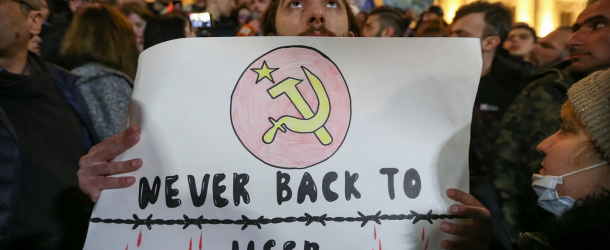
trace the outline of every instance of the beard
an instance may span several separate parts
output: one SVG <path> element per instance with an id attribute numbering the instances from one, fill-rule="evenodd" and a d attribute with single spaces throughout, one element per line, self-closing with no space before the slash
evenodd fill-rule
<path id="1" fill-rule="evenodd" d="M 336 37 L 337 35 L 333 32 L 329 30 L 324 26 L 318 27 L 311 26 L 305 31 L 301 32 L 296 35 L 299 36 L 310 36 L 314 33 L 317 32 L 324 36 L 332 37 Z"/>

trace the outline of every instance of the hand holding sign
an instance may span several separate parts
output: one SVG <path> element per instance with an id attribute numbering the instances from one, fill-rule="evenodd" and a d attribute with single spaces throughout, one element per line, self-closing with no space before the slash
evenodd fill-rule
<path id="1" fill-rule="evenodd" d="M 79 186 L 83 192 L 90 196 L 91 200 L 96 202 L 101 191 L 105 189 L 124 188 L 132 185 L 136 182 L 134 177 L 109 177 L 107 176 L 132 172 L 138 170 L 143 164 L 141 159 L 137 159 L 120 162 L 109 162 L 139 142 L 140 136 L 140 128 L 137 126 L 133 126 L 120 133 L 115 135 L 92 148 L 89 153 L 81 158 L 79 163 L 80 169 L 77 174 L 79 181 Z"/>
<path id="2" fill-rule="evenodd" d="M 475 198 L 471 195 L 462 191 L 455 189 L 448 189 L 446 193 L 448 197 L 456 201 L 460 202 L 465 205 L 452 205 L 449 210 L 454 215 L 468 217 L 473 219 L 473 223 L 469 225 L 458 225 L 448 222 L 441 223 L 440 228 L 443 232 L 463 237 L 457 241 L 452 241 L 444 240 L 440 242 L 440 246 L 445 249 L 468 249 L 475 250 L 479 249 L 484 250 L 489 249 L 489 243 L 491 239 L 492 225 L 490 212 Z"/>

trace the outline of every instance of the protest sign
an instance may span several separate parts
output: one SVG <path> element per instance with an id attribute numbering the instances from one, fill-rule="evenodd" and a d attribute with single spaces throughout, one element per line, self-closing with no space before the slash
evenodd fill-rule
<path id="1" fill-rule="evenodd" d="M 141 141 L 115 160 L 142 158 L 145 165 L 135 173 L 137 183 L 129 188 L 103 191 L 93 213 L 85 249 L 173 249 L 256 250 L 423 249 L 437 249 L 439 240 L 449 237 L 437 229 L 442 220 L 461 221 L 448 213 L 448 206 L 454 203 L 444 195 L 447 187 L 468 191 L 467 157 L 471 114 L 481 68 L 480 46 L 477 39 L 381 39 L 274 37 L 269 38 L 183 39 L 160 44 L 147 50 L 141 55 L 128 122 L 142 126 Z"/>

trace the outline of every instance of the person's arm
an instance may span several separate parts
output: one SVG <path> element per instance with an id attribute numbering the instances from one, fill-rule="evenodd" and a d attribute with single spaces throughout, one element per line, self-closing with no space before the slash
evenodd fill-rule
<path id="1" fill-rule="evenodd" d="M 138 143 L 140 139 L 140 126 L 134 125 L 120 133 L 115 135 L 95 146 L 84 156 L 80 159 L 79 164 L 78 179 L 81 190 L 90 197 L 95 203 L 100 195 L 101 190 L 129 187 L 135 183 L 135 177 L 109 177 L 112 175 L 127 173 L 138 170 L 143 164 L 142 159 L 136 159 L 120 162 L 111 162 L 113 159 Z"/>

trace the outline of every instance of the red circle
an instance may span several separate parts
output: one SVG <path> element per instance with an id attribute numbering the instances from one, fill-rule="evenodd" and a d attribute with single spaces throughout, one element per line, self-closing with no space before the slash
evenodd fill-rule
<path id="1" fill-rule="evenodd" d="M 331 157 L 340 147 L 348 131 L 351 117 L 351 104 L 349 92 L 345 81 L 337 66 L 326 56 L 315 49 L 302 46 L 293 46 L 274 49 L 257 59 L 245 69 L 234 90 L 231 102 L 231 119 L 234 130 L 239 139 L 249 152 L 268 165 L 281 168 L 306 168 L 317 164 Z M 330 101 L 330 113 L 324 127 L 332 137 L 332 142 L 325 146 L 318 139 L 314 133 L 298 133 L 287 130 L 285 133 L 278 131 L 274 141 L 268 144 L 263 141 L 263 136 L 272 126 L 269 118 L 277 119 L 287 115 L 302 119 L 303 117 L 285 93 L 274 100 L 268 92 L 268 89 L 288 78 L 303 80 L 296 86 L 314 113 L 318 110 L 318 100 L 316 94 L 306 76 L 302 66 L 319 78 L 323 85 Z M 259 74 L 253 70 L 262 68 L 264 63 L 271 70 L 276 69 L 271 74 L 273 82 L 267 78 L 259 79 Z"/>

